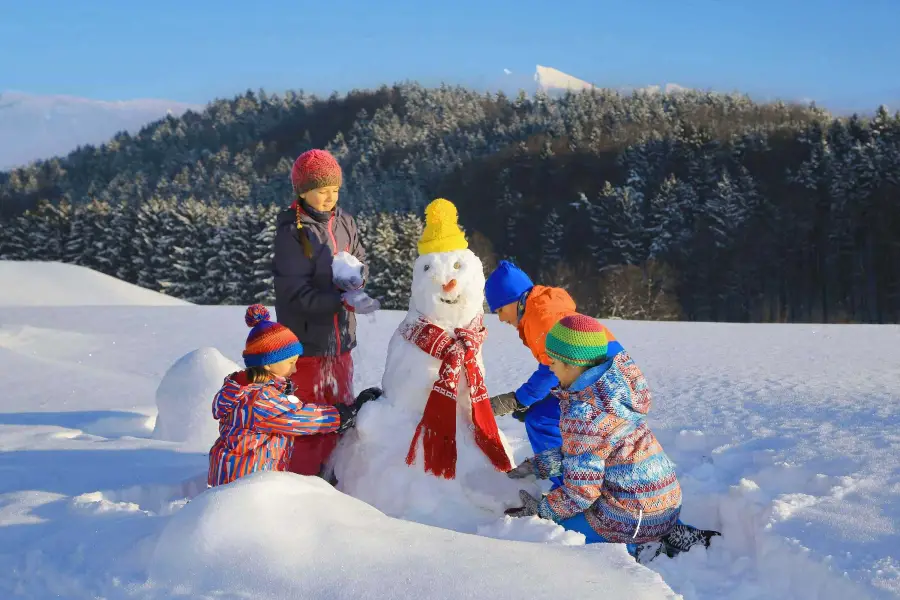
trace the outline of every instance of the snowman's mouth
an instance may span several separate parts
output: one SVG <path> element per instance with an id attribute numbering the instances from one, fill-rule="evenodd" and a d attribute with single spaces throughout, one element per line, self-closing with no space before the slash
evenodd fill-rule
<path id="1" fill-rule="evenodd" d="M 439 300 L 443 303 L 453 305 L 457 304 L 459 301 L 459 296 L 455 296 L 457 297 L 451 298 L 439 297 Z"/>

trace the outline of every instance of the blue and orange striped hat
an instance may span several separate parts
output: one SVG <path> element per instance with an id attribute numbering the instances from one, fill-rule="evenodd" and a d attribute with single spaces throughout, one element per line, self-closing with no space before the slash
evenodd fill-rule
<path id="1" fill-rule="evenodd" d="M 244 362 L 246 367 L 259 367 L 277 363 L 292 357 L 302 355 L 303 347 L 296 336 L 286 327 L 270 320 L 270 314 L 266 307 L 260 304 L 250 305 L 245 314 L 245 323 L 251 328 L 243 355 Z"/>

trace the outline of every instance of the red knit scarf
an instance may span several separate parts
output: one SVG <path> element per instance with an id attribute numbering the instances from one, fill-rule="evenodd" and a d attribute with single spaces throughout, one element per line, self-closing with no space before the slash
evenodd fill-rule
<path id="1" fill-rule="evenodd" d="M 406 461 L 409 466 L 415 462 L 418 438 L 423 435 L 424 470 L 447 479 L 455 479 L 457 454 L 456 443 L 456 414 L 458 389 L 461 373 L 464 367 L 470 393 L 475 441 L 497 470 L 505 472 L 512 468 L 509 458 L 501 442 L 491 407 L 482 369 L 476 359 L 487 334 L 480 315 L 466 328 L 455 328 L 455 339 L 443 329 L 420 316 L 416 322 L 405 326 L 401 333 L 405 339 L 442 362 L 438 377 L 430 393 L 421 419 L 410 445 Z"/>

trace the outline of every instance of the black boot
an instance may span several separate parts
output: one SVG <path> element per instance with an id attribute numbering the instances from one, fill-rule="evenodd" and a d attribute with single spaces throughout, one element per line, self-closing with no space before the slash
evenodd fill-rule
<path id="1" fill-rule="evenodd" d="M 663 549 L 667 556 L 672 557 L 676 556 L 682 552 L 687 552 L 693 546 L 702 544 L 704 548 L 709 548 L 712 537 L 721 536 L 721 533 L 716 531 L 699 529 L 683 523 L 679 522 L 675 526 L 667 535 L 662 537 Z"/>

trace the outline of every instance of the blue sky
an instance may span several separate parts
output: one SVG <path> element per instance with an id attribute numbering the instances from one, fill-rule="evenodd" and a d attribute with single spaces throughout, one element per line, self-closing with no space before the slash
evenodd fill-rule
<path id="1" fill-rule="evenodd" d="M 527 85 L 538 63 L 605 86 L 636 86 L 667 83 L 725 91 L 738 90 L 760 97 L 809 98 L 834 109 L 871 109 L 883 102 L 900 109 L 900 0 L 616 0 L 455 0 L 323 0 L 259 1 L 157 0 L 149 2 L 122 0 L 7 0 L 0 3 L 0 90 L 73 95 L 108 100 L 153 97 L 200 103 L 261 87 L 271 91 L 301 88 L 319 95 L 410 79 L 429 85 L 444 82 L 494 89 Z"/>

